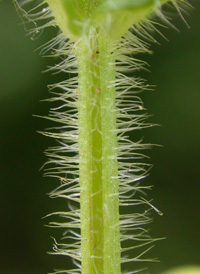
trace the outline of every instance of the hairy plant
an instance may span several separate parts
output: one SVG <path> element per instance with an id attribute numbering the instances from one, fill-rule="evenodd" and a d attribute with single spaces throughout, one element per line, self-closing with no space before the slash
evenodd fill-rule
<path id="1" fill-rule="evenodd" d="M 46 118 L 57 124 L 52 129 L 41 133 L 56 140 L 57 146 L 47 149 L 46 154 L 48 158 L 44 175 L 59 179 L 58 187 L 50 193 L 50 198 L 63 198 L 68 200 L 68 210 L 61 212 L 56 212 L 49 215 L 55 217 L 54 221 L 50 222 L 50 226 L 60 228 L 65 232 L 61 242 L 54 241 L 53 249 L 55 254 L 71 257 L 77 268 L 70 270 L 58 270 L 53 273 L 112 274 L 120 274 L 125 263 L 151 260 L 145 257 L 147 252 L 152 248 L 152 243 L 157 239 L 152 239 L 144 225 L 152 222 L 149 213 L 153 207 L 161 216 L 162 213 L 143 197 L 144 191 L 150 188 L 139 184 L 142 179 L 147 176 L 150 166 L 143 161 L 144 156 L 142 151 L 151 145 L 130 140 L 129 132 L 151 126 L 146 121 L 148 115 L 138 94 L 142 91 L 151 88 L 141 79 L 134 76 L 134 72 L 145 68 L 145 62 L 137 59 L 137 53 L 150 53 L 149 44 L 155 41 L 151 34 L 155 31 L 160 32 L 156 27 L 161 24 L 172 26 L 168 15 L 174 6 L 183 19 L 182 12 L 188 4 L 186 0 L 106 0 L 49 0 L 43 1 L 23 0 L 15 3 L 19 12 L 26 18 L 25 23 L 31 23 L 35 26 L 31 31 L 33 38 L 46 27 L 57 26 L 60 33 L 42 47 L 42 54 L 50 54 L 61 61 L 50 69 L 66 73 L 66 79 L 49 87 L 53 97 L 47 100 L 54 104 Z M 143 270 L 136 270 L 138 265 L 132 264 L 134 269 L 131 273 L 143 272 Z M 162 5 L 166 3 L 168 7 L 164 13 Z M 129 257 L 130 250 L 134 256 Z M 130 207 L 128 214 L 126 206 Z"/>

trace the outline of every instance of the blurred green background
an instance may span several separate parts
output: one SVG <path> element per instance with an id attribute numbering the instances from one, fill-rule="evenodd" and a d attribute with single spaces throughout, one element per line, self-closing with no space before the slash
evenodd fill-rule
<path id="1" fill-rule="evenodd" d="M 54 60 L 39 56 L 39 51 L 33 51 L 54 35 L 56 30 L 45 31 L 39 38 L 31 41 L 25 30 L 11 0 L 1 0 L 0 6 L 0 153 L 0 274 L 44 274 L 56 267 L 71 264 L 64 258 L 51 257 L 46 252 L 51 250 L 51 235 L 55 236 L 55 232 L 43 225 L 48 223 L 41 218 L 48 213 L 59 209 L 59 201 L 51 201 L 46 194 L 55 186 L 55 182 L 45 179 L 39 170 L 45 161 L 43 150 L 55 143 L 35 132 L 49 127 L 49 122 L 32 116 L 34 114 L 46 115 L 48 111 L 49 104 L 38 102 L 42 99 L 49 97 L 46 85 L 64 78 L 62 74 L 52 76 L 48 73 L 41 73 L 48 66 L 54 64 Z M 154 199 L 153 204 L 165 214 L 161 217 L 152 211 L 154 223 L 150 225 L 151 234 L 156 237 L 168 237 L 163 241 L 159 242 L 151 252 L 151 257 L 158 257 L 162 263 L 149 263 L 149 273 L 154 274 L 174 266 L 185 264 L 200 264 L 200 167 L 199 163 L 200 147 L 199 141 L 200 133 L 200 17 L 200 1 L 193 1 L 194 9 L 187 18 L 190 29 L 176 16 L 173 21 L 181 32 L 168 29 L 162 31 L 169 41 L 164 40 L 160 35 L 155 35 L 161 46 L 155 44 L 151 47 L 154 52 L 152 56 L 142 56 L 150 65 L 151 73 L 141 72 L 142 77 L 146 78 L 150 84 L 156 85 L 155 90 L 143 93 L 142 98 L 149 113 L 154 115 L 150 120 L 163 126 L 149 129 L 143 131 L 144 141 L 163 145 L 163 147 L 154 147 L 152 151 L 147 152 L 154 166 L 149 177 L 142 183 L 155 186 L 147 196 Z"/>

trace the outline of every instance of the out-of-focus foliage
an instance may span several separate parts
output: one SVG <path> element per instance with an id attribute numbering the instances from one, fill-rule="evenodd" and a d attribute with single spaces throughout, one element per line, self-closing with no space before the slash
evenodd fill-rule
<path id="1" fill-rule="evenodd" d="M 180 267 L 174 268 L 168 271 L 161 273 L 162 274 L 199 274 L 200 272 L 200 266 L 182 266 L 184 267 Z"/>

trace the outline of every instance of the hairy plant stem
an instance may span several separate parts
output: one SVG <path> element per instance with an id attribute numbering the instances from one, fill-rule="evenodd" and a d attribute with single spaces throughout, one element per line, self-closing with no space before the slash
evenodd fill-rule
<path id="1" fill-rule="evenodd" d="M 78 68 L 79 77 L 78 102 L 79 138 L 79 149 L 80 165 L 79 163 L 81 194 L 80 192 L 81 218 L 81 245 L 82 267 L 82 274 L 102 274 L 121 274 L 120 260 L 120 242 L 119 219 L 119 185 L 118 181 L 117 144 L 116 121 L 115 92 L 115 88 L 111 84 L 115 78 L 115 57 L 109 39 L 105 36 L 94 31 L 90 36 L 82 39 L 77 46 Z"/>

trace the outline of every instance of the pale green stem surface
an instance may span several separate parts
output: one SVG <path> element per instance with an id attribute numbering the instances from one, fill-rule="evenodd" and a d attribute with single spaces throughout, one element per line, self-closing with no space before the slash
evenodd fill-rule
<path id="1" fill-rule="evenodd" d="M 80 195 L 81 225 L 81 245 L 82 267 L 82 274 L 121 274 L 120 259 L 120 242 L 119 219 L 119 186 L 118 179 L 117 146 L 116 123 L 115 90 L 111 85 L 115 78 L 115 64 L 114 55 L 111 51 L 111 46 L 109 41 L 104 35 L 99 35 L 95 32 L 88 37 L 83 38 L 77 47 L 79 80 L 78 99 L 79 133 L 80 181 L 81 191 Z"/>

